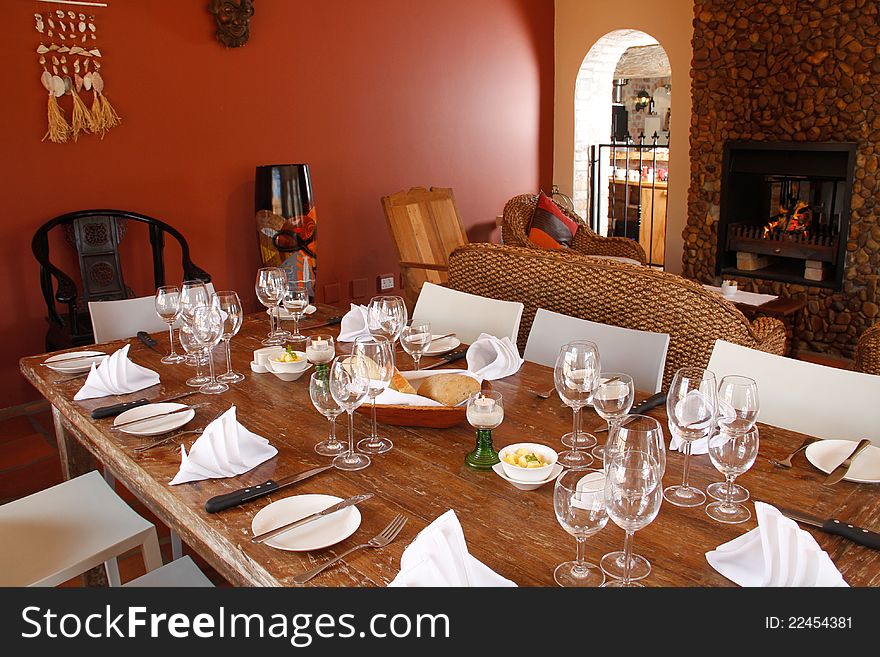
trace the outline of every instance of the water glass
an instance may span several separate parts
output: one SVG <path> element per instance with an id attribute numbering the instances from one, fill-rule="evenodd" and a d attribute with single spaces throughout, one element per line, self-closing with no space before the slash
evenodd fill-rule
<path id="1" fill-rule="evenodd" d="M 558 585 L 565 587 L 600 587 L 605 581 L 605 577 L 601 569 L 585 560 L 585 543 L 587 538 L 600 531 L 607 524 L 608 516 L 605 500 L 605 476 L 603 471 L 583 469 L 565 471 L 557 478 L 554 488 L 554 509 L 557 520 L 565 531 L 575 537 L 577 544 L 577 551 L 575 560 L 560 564 L 554 571 L 554 579 Z"/>
<path id="2" fill-rule="evenodd" d="M 224 343 L 225 347 L 227 370 L 224 374 L 218 376 L 217 380 L 226 383 L 238 383 L 245 379 L 244 375 L 236 372 L 232 369 L 231 352 L 231 340 L 240 330 L 243 320 L 243 308 L 239 297 L 235 291 L 222 291 L 216 293 L 212 298 L 212 303 L 222 311 L 223 322 L 221 339 Z"/>
<path id="3" fill-rule="evenodd" d="M 282 299 L 287 288 L 287 273 L 280 267 L 266 267 L 258 270 L 255 285 L 255 291 L 259 302 L 268 309 L 270 322 L 270 331 L 266 338 L 262 341 L 262 345 L 271 346 L 284 344 L 286 333 L 280 330 L 278 318 L 278 306 Z"/>
<path id="4" fill-rule="evenodd" d="M 735 433 L 722 430 L 708 440 L 708 454 L 713 465 L 725 478 L 730 492 L 735 478 L 751 468 L 757 456 L 759 445 L 759 432 L 755 426 L 744 433 Z M 723 523 L 734 524 L 745 522 L 751 518 L 751 514 L 747 507 L 733 501 L 730 493 L 724 500 L 712 502 L 706 506 L 706 513 L 713 519 Z"/>
<path id="5" fill-rule="evenodd" d="M 282 301 L 283 306 L 287 310 L 294 322 L 294 331 L 287 339 L 291 341 L 303 341 L 307 338 L 300 333 L 300 320 L 304 316 L 305 310 L 309 304 L 309 300 L 307 290 L 302 281 L 290 281 L 287 286 Z"/>
<path id="6" fill-rule="evenodd" d="M 403 329 L 400 339 L 401 345 L 406 353 L 412 357 L 414 364 L 414 370 L 419 371 L 419 361 L 422 355 L 430 346 L 432 339 L 431 326 L 429 321 L 413 320 Z"/>
<path id="7" fill-rule="evenodd" d="M 592 397 L 593 408 L 608 424 L 607 441 L 613 440 L 618 424 L 629 412 L 633 404 L 635 393 L 632 377 L 623 373 L 608 372 L 601 375 L 600 380 Z M 605 446 L 595 446 L 592 451 L 592 455 L 600 460 L 604 458 Z"/>
<path id="8" fill-rule="evenodd" d="M 323 456 L 336 456 L 345 451 L 345 445 L 336 439 L 336 418 L 344 411 L 332 396 L 330 388 L 329 376 L 318 372 L 311 374 L 309 391 L 312 403 L 316 410 L 330 421 L 329 437 L 314 446 L 315 452 Z"/>
<path id="9" fill-rule="evenodd" d="M 394 445 L 389 438 L 380 438 L 377 432 L 376 409 L 376 397 L 387 389 L 393 377 L 395 369 L 392 342 L 387 338 L 382 336 L 368 337 L 363 336 L 356 339 L 353 349 L 353 355 L 362 357 L 366 363 L 369 370 L 369 388 L 368 393 L 371 403 L 371 432 L 369 437 L 358 442 L 357 447 L 362 453 L 371 454 L 381 454 L 390 451 Z"/>
<path id="10" fill-rule="evenodd" d="M 573 410 L 573 431 L 562 437 L 562 443 L 573 449 L 559 453 L 558 462 L 565 467 L 581 468 L 590 466 L 593 461 L 592 456 L 581 450 L 594 446 L 597 442 L 595 437 L 580 430 L 581 409 L 588 404 L 598 382 L 601 369 L 598 348 L 594 343 L 587 341 L 575 341 L 562 345 L 554 369 L 554 381 L 557 392 L 563 402 Z"/>
<path id="11" fill-rule="evenodd" d="M 203 348 L 193 339 L 191 324 L 184 321 L 181 325 L 178 334 L 181 345 L 187 354 L 187 358 L 192 357 L 196 372 L 194 376 L 187 379 L 185 383 L 190 387 L 199 388 L 212 380 L 207 376 L 202 373 L 202 366 L 205 360 Z"/>
<path id="12" fill-rule="evenodd" d="M 757 384 L 754 380 L 744 376 L 730 375 L 722 378 L 718 392 L 718 425 L 724 430 L 745 433 L 753 428 L 757 420 L 760 407 L 759 402 Z M 727 500 L 741 503 L 747 501 L 750 497 L 749 491 L 736 483 L 725 481 L 712 483 L 707 486 L 706 493 L 715 499 L 721 501 Z"/>
<path id="13" fill-rule="evenodd" d="M 378 296 L 372 298 L 367 307 L 367 327 L 371 335 L 386 337 L 394 344 L 399 339 L 408 320 L 408 313 L 403 299 L 398 296 Z"/>
<path id="14" fill-rule="evenodd" d="M 219 394 L 228 390 L 228 385 L 216 380 L 213 358 L 213 349 L 220 341 L 222 337 L 224 324 L 220 310 L 215 305 L 203 305 L 195 309 L 191 329 L 193 341 L 205 351 L 208 360 L 210 375 L 210 381 L 199 388 L 200 392 L 204 394 Z"/>
<path id="15" fill-rule="evenodd" d="M 200 280 L 188 280 L 183 282 L 181 287 L 180 302 L 180 316 L 182 323 L 191 325 L 194 311 L 199 306 L 209 303 L 209 296 L 206 285 Z M 193 354 L 188 354 L 186 361 L 189 364 L 198 366 L 195 360 L 198 356 Z"/>
<path id="16" fill-rule="evenodd" d="M 185 361 L 186 357 L 176 353 L 174 339 L 174 332 L 173 325 L 180 315 L 180 290 L 175 286 L 163 286 L 158 288 L 155 297 L 155 309 L 160 318 L 168 325 L 170 344 L 170 353 L 161 359 L 161 363 L 172 364 L 177 364 Z"/>
<path id="17" fill-rule="evenodd" d="M 363 469 L 370 465 L 371 461 L 369 457 L 355 451 L 354 436 L 354 412 L 364 401 L 368 396 L 370 381 L 369 371 L 365 359 L 361 356 L 356 355 L 348 357 L 343 356 L 334 359 L 329 376 L 330 391 L 333 398 L 342 409 L 348 413 L 349 423 L 348 450 L 334 458 L 333 465 L 340 470 L 353 471 Z"/>

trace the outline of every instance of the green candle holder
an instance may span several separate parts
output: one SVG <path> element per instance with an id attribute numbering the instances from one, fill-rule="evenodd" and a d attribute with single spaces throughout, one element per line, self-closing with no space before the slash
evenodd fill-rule
<path id="1" fill-rule="evenodd" d="M 494 465 L 501 461 L 493 446 L 492 433 L 492 429 L 478 429 L 476 432 L 476 445 L 474 450 L 466 455 L 464 461 L 466 466 L 477 471 L 484 471 L 491 470 Z"/>
<path id="2" fill-rule="evenodd" d="M 329 374 L 329 363 L 316 363 L 315 366 L 315 373 L 320 378 L 324 380 L 328 380 Z"/>

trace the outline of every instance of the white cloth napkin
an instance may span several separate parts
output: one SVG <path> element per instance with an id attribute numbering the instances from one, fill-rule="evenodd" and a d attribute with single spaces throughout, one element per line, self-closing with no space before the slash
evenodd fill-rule
<path id="1" fill-rule="evenodd" d="M 520 356 L 517 346 L 508 337 L 500 338 L 484 333 L 482 333 L 471 345 L 468 349 L 466 357 L 469 371 L 482 380 L 493 380 L 510 376 L 519 370 L 524 361 Z"/>
<path id="2" fill-rule="evenodd" d="M 462 529 L 454 511 L 450 509 L 421 531 L 404 551 L 401 557 L 401 570 L 388 587 L 516 587 L 515 583 L 499 575 L 474 557 L 468 552 Z"/>
<path id="3" fill-rule="evenodd" d="M 755 502 L 758 527 L 706 554 L 708 563 L 724 576 L 740 586 L 751 587 L 847 587 L 848 585 L 826 552 L 822 550 L 811 535 L 797 526 L 796 522 L 784 516 L 773 506 L 759 502 Z"/>
<path id="4" fill-rule="evenodd" d="M 365 336 L 370 336 L 367 323 L 367 307 L 362 305 L 352 304 L 350 311 L 343 316 L 340 326 L 340 332 L 337 338 L 338 342 L 354 342 L 358 337 Z"/>
<path id="5" fill-rule="evenodd" d="M 93 363 L 85 383 L 74 397 L 76 401 L 113 395 L 121 395 L 137 391 L 158 384 L 161 380 L 157 373 L 134 363 L 128 359 L 129 345 L 127 344 L 97 365 Z"/>
<path id="6" fill-rule="evenodd" d="M 231 477 L 248 471 L 277 454 L 277 449 L 269 444 L 268 440 L 251 432 L 236 421 L 236 406 L 232 406 L 227 412 L 210 423 L 202 434 L 195 442 L 187 455 L 185 448 L 181 444 L 181 467 L 169 484 L 173 485 L 206 479 Z"/>

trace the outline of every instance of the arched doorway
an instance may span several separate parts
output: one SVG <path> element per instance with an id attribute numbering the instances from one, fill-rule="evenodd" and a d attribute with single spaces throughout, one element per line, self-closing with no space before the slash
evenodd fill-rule
<path id="1" fill-rule="evenodd" d="M 575 125 L 573 198 L 576 210 L 602 235 L 628 236 L 641 242 L 651 264 L 660 267 L 665 266 L 665 233 L 672 78 L 669 60 L 663 48 L 653 36 L 637 30 L 614 30 L 600 38 L 589 50 L 579 69 L 575 91 Z"/>

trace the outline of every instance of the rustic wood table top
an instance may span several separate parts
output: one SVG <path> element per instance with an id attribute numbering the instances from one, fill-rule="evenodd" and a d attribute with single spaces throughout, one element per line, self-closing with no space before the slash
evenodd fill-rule
<path id="1" fill-rule="evenodd" d="M 253 374 L 248 366 L 269 326 L 265 312 L 248 316 L 232 344 L 233 367 L 248 378 L 222 395 L 193 395 L 188 402 L 204 404 L 187 428 L 200 426 L 234 403 L 241 423 L 279 448 L 277 456 L 241 476 L 169 486 L 180 464 L 180 446 L 175 443 L 137 454 L 133 448 L 152 440 L 108 431 L 114 419 L 91 420 L 89 412 L 97 407 L 143 397 L 158 399 L 187 390 L 184 381 L 194 372 L 190 366 L 160 364 L 160 355 L 134 339 L 101 345 L 109 353 L 130 341 L 130 360 L 161 373 L 161 384 L 129 395 L 74 402 L 73 397 L 84 379 L 55 382 L 66 377 L 39 365 L 45 355 L 22 358 L 20 370 L 56 409 L 56 418 L 73 436 L 61 460 L 69 477 L 95 467 L 92 457 L 102 462 L 168 526 L 234 585 L 289 585 L 292 577 L 377 534 L 399 512 L 410 518 L 400 537 L 384 549 L 359 551 L 309 582 L 316 586 L 384 586 L 397 574 L 402 551 L 421 529 L 450 508 L 458 514 L 472 555 L 521 586 L 553 586 L 554 566 L 575 556 L 575 541 L 555 520 L 551 483 L 531 492 L 519 491 L 494 473 L 467 470 L 462 459 L 474 446 L 474 431 L 466 424 L 448 429 L 411 428 L 380 425 L 381 433 L 394 441 L 393 451 L 375 458 L 367 469 L 355 472 L 328 471 L 268 497 L 216 514 L 205 513 L 204 502 L 213 496 L 328 463 L 312 447 L 327 436 L 328 424 L 311 406 L 307 375 L 294 382 L 283 382 L 271 374 Z M 825 475 L 798 454 L 790 471 L 775 468 L 767 458 L 782 458 L 801 444 L 804 435 L 762 425 L 759 457 L 751 470 L 737 480 L 757 498 L 827 518 L 835 517 L 876 531 L 880 530 L 878 486 L 844 481 L 830 487 L 821 485 Z M 635 535 L 634 550 L 650 560 L 654 571 L 642 582 L 648 586 L 733 586 L 707 564 L 704 553 L 756 526 L 755 519 L 735 527 L 714 522 L 701 507 L 685 509 L 664 502 L 656 521 Z M 250 543 L 252 516 L 272 501 L 296 494 L 319 493 L 347 497 L 365 491 L 376 495 L 361 506 L 362 524 L 354 535 L 331 548 L 310 553 L 287 552 Z M 503 394 L 506 417 L 494 434 L 495 449 L 515 442 L 536 441 L 563 450 L 558 439 L 570 429 L 571 413 L 555 396 L 543 401 L 531 393 L 552 387 L 552 369 L 527 362 L 517 374 L 492 383 Z M 807 527 L 852 586 L 880 585 L 880 552 Z M 594 564 L 608 551 L 622 549 L 625 533 L 610 521 L 607 527 L 587 540 L 586 555 Z M 702 488 L 721 477 L 705 455 L 692 457 L 690 483 Z M 338 327 L 309 330 L 311 326 L 340 311 L 325 305 L 303 323 L 303 333 L 335 333 Z M 678 483 L 682 475 L 683 455 L 670 451 L 664 485 Z M 584 409 L 584 430 L 604 424 L 591 409 Z M 368 429 L 368 418 L 355 414 L 356 428 L 362 433 Z M 664 407 L 649 412 L 666 428 Z M 161 351 L 167 349 L 167 336 L 156 334 Z M 198 434 L 180 437 L 188 449 Z M 340 438 L 345 437 L 346 417 L 340 417 Z M 411 368 L 411 359 L 401 356 L 402 369 Z"/>

